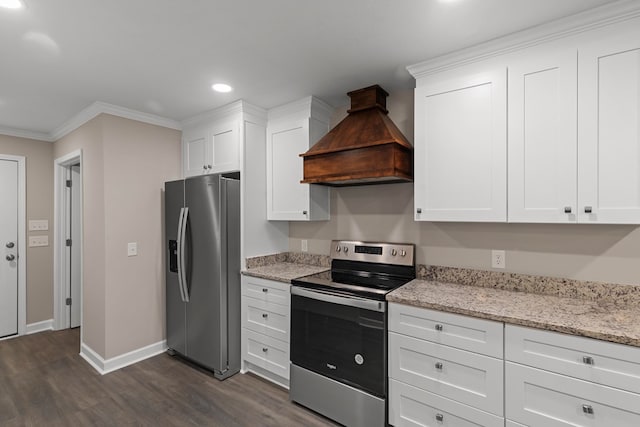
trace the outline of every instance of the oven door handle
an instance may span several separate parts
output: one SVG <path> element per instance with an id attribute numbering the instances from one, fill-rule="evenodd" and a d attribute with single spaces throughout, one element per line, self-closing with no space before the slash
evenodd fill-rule
<path id="1" fill-rule="evenodd" d="M 386 305 L 384 301 L 371 300 L 357 297 L 338 295 L 316 290 L 309 290 L 305 288 L 295 286 L 291 286 L 291 294 L 299 296 L 331 303 L 380 312 L 386 312 Z"/>

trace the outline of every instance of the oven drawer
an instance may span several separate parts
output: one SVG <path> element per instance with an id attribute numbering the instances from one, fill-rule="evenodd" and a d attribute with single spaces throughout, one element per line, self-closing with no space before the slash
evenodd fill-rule
<path id="1" fill-rule="evenodd" d="M 640 395 L 624 391 L 509 362 L 506 362 L 507 391 L 506 396 L 506 414 L 508 418 L 528 426 L 558 427 L 563 426 L 594 426 L 636 427 L 640 425 Z"/>
<path id="2" fill-rule="evenodd" d="M 245 329 L 246 339 L 246 347 L 245 360 L 259 367 L 276 374 L 285 379 L 289 380 L 289 344 L 256 332 Z"/>
<path id="3" fill-rule="evenodd" d="M 246 296 L 243 300 L 243 327 L 289 343 L 289 308 L 281 305 L 262 301 Z"/>
<path id="4" fill-rule="evenodd" d="M 640 394 L 640 348 L 617 344 L 581 337 L 515 326 L 507 325 L 505 331 L 506 353 L 504 359 L 589 381 L 634 392 Z"/>
<path id="5" fill-rule="evenodd" d="M 393 379 L 389 383 L 389 424 L 398 427 L 421 427 L 425 426 L 444 427 L 504 427 L 504 418 L 479 410 Z"/>
<path id="6" fill-rule="evenodd" d="M 290 292 L 290 284 L 277 282 L 249 276 L 243 276 L 242 283 L 243 287 L 242 291 L 243 295 L 259 300 L 282 305 L 289 306 Z"/>
<path id="7" fill-rule="evenodd" d="M 389 377 L 445 397 L 499 416 L 503 416 L 503 361 L 498 359 L 390 332 L 389 337 Z"/>
<path id="8" fill-rule="evenodd" d="M 402 334 L 498 358 L 503 358 L 503 334 L 504 328 L 501 322 L 492 321 L 400 304 L 389 303 L 389 330 Z"/>

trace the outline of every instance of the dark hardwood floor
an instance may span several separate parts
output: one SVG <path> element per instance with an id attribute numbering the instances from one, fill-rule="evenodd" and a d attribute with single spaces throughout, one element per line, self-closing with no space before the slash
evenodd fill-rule
<path id="1" fill-rule="evenodd" d="M 332 422 L 289 401 L 287 391 L 250 374 L 238 374 L 222 382 L 165 354 L 154 357 L 112 373 L 101 376 L 79 356 L 79 329 L 40 333 L 0 342 L 0 426 L 194 426 L 336 426 Z"/>

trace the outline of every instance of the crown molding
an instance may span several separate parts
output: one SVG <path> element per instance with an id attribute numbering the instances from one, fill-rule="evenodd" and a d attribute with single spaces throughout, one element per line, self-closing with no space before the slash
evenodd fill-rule
<path id="1" fill-rule="evenodd" d="M 47 133 L 31 131 L 13 128 L 7 127 L 0 127 L 0 134 L 10 136 L 23 138 L 42 141 L 49 142 L 53 142 L 54 140 L 51 135 Z"/>
<path id="2" fill-rule="evenodd" d="M 520 50 L 537 45 L 635 18 L 640 17 L 640 3 L 636 0 L 622 0 L 595 8 L 506 36 L 440 56 L 406 67 L 409 73 L 416 79 L 433 74 Z"/>
<path id="3" fill-rule="evenodd" d="M 329 122 L 331 115 L 333 114 L 334 108 L 327 103 L 316 97 L 312 96 L 307 96 L 307 97 L 276 107 L 269 109 L 267 113 L 269 121 L 279 120 L 280 118 L 290 119 L 297 116 L 304 118 L 312 117 L 325 122 Z"/>
<path id="4" fill-rule="evenodd" d="M 81 111 L 54 130 L 50 133 L 36 132 L 5 127 L 0 127 L 0 134 L 44 141 L 51 142 L 57 141 L 99 115 L 104 113 L 145 123 L 164 127 L 177 130 L 183 130 L 180 122 L 160 116 L 97 101 Z"/>
<path id="5" fill-rule="evenodd" d="M 54 130 L 50 135 L 53 141 L 57 141 L 99 115 L 104 113 L 145 123 L 164 127 L 177 130 L 181 130 L 182 128 L 179 122 L 174 120 L 151 114 L 115 105 L 97 101 L 81 111 L 73 117 Z"/>
<path id="6" fill-rule="evenodd" d="M 197 115 L 186 119 L 181 122 L 183 128 L 199 124 L 205 122 L 213 121 L 222 119 L 239 114 L 246 114 L 251 116 L 260 121 L 266 120 L 267 113 L 266 110 L 260 107 L 250 104 L 243 100 L 238 100 L 229 104 Z"/>

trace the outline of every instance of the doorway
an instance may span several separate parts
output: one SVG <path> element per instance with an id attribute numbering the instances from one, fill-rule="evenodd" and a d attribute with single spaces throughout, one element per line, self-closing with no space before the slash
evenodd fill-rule
<path id="1" fill-rule="evenodd" d="M 54 321 L 56 330 L 80 327 L 82 322 L 82 170 L 81 151 L 77 151 L 55 160 L 55 232 L 54 241 L 55 277 L 54 284 L 55 292 Z"/>
<path id="2" fill-rule="evenodd" d="M 0 283 L 0 339 L 25 334 L 26 313 L 25 248 L 24 218 L 25 214 L 25 192 L 24 157 L 0 155 Z"/>

